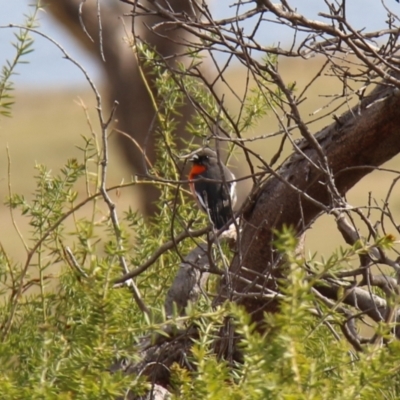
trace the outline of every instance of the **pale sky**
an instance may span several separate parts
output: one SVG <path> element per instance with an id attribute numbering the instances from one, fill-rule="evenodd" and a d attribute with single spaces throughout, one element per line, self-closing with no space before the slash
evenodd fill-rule
<path id="1" fill-rule="evenodd" d="M 35 51 L 27 57 L 31 64 L 18 66 L 19 76 L 12 77 L 17 89 L 22 87 L 67 87 L 73 85 L 80 85 L 86 82 L 81 72 L 68 61 L 64 60 L 61 53 L 54 45 L 42 38 L 35 36 Z M 386 13 L 380 0 L 347 0 L 347 14 L 350 21 L 357 29 L 377 30 L 385 27 Z M 56 40 L 79 62 L 84 66 L 95 80 L 101 80 L 98 68 L 91 60 L 70 37 L 67 33 L 48 16 L 44 14 L 41 17 L 41 30 Z M 24 15 L 29 12 L 28 0 L 0 0 L 0 27 L 12 23 L 21 23 L 25 20 Z M 326 12 L 327 8 L 323 0 L 289 0 L 290 4 L 301 12 L 305 13 L 308 18 L 320 19 L 326 22 L 322 17 L 318 16 L 318 12 Z M 261 32 L 258 36 L 259 41 L 266 45 L 270 45 L 279 43 L 284 44 L 290 40 L 292 34 L 277 24 L 273 24 L 270 29 Z M 4 65 L 5 60 L 11 60 L 16 52 L 10 43 L 14 38 L 12 29 L 0 29 L 0 66 Z M 237 2 L 233 0 L 214 0 L 210 6 L 215 18 L 226 18 L 235 14 L 236 8 L 229 8 L 229 4 Z M 385 0 L 386 6 L 400 15 L 400 5 L 394 0 Z M 252 23 L 244 24 L 244 30 L 249 30 Z M 252 3 L 248 8 L 255 8 Z"/>

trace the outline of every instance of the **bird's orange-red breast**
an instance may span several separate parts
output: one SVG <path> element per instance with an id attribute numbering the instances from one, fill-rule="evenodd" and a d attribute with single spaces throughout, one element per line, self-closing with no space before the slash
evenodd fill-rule
<path id="1" fill-rule="evenodd" d="M 204 173 L 206 171 L 206 167 L 203 165 L 201 165 L 193 163 L 189 176 L 189 180 L 191 180 L 195 179 L 197 175 Z"/>

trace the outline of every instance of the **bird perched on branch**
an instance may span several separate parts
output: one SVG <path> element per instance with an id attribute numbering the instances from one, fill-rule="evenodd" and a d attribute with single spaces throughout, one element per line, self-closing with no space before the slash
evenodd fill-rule
<path id="1" fill-rule="evenodd" d="M 201 148 L 186 156 L 193 164 L 189 174 L 190 188 L 200 209 L 208 214 L 211 221 L 216 229 L 221 229 L 233 217 L 233 213 L 232 209 L 236 201 L 236 184 L 234 175 L 218 158 L 217 153 L 209 148 Z"/>

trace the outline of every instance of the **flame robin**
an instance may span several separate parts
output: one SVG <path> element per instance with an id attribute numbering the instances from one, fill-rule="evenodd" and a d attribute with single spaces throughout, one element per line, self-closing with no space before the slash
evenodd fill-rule
<path id="1" fill-rule="evenodd" d="M 233 216 L 232 209 L 236 201 L 236 182 L 232 182 L 235 178 L 234 174 L 221 162 L 219 162 L 217 155 L 214 151 L 208 148 L 202 148 L 184 157 L 189 159 L 193 164 L 189 174 L 190 188 L 200 209 L 208 214 L 212 222 L 216 229 L 221 229 Z"/>

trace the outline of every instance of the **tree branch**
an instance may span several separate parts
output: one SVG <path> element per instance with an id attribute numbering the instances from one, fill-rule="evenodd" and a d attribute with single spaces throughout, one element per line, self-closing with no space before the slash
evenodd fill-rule
<path id="1" fill-rule="evenodd" d="M 400 141 L 398 135 L 400 128 L 400 91 L 390 86 L 380 85 L 358 105 L 340 117 L 337 121 L 320 131 L 315 137 L 326 155 L 339 193 L 343 195 L 374 168 L 387 161 L 400 152 Z M 272 244 L 274 238 L 272 229 L 280 229 L 285 225 L 293 226 L 299 235 L 317 218 L 321 211 L 314 202 L 309 201 L 275 177 L 270 177 L 252 198 L 251 205 L 244 213 L 243 231 L 237 252 L 230 269 L 233 276 L 243 277 L 252 280 L 252 273 L 263 274 L 267 279 L 266 285 L 270 287 L 281 274 L 280 268 L 274 268 L 277 257 Z M 294 153 L 282 166 L 278 172 L 280 176 L 305 193 L 324 205 L 331 206 L 331 196 L 326 180 L 322 172 L 314 167 L 300 154 Z M 250 298 L 244 298 L 241 302 L 257 322 L 262 320 L 264 311 L 274 311 L 277 302 L 267 302 L 264 307 L 260 307 L 260 302 Z M 315 163 L 318 159 L 317 151 L 304 141 L 300 146 L 307 157 Z M 249 288 L 242 279 L 233 279 L 233 290 L 244 294 Z M 220 290 L 226 299 L 227 288 L 224 281 Z M 252 272 L 248 272 L 249 267 Z"/>

